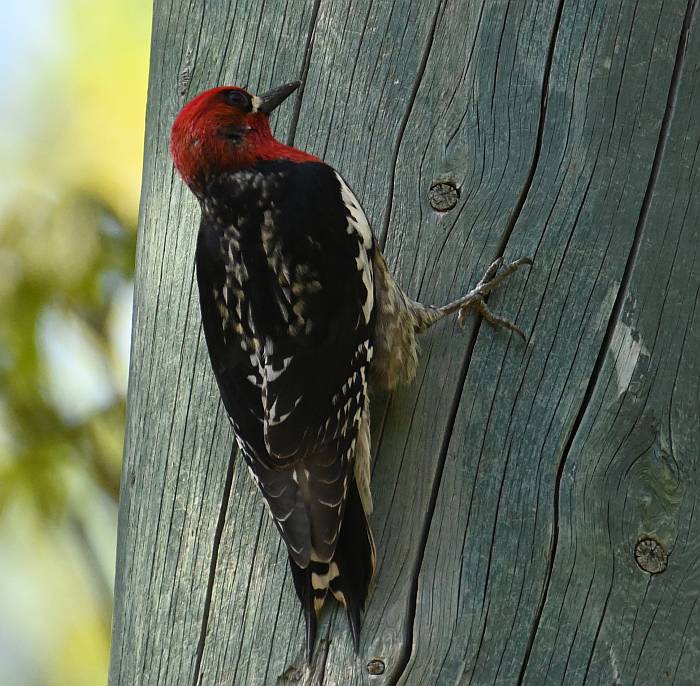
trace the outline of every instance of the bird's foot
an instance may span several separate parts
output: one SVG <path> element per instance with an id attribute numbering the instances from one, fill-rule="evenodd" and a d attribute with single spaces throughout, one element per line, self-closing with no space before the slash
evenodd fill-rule
<path id="1" fill-rule="evenodd" d="M 502 257 L 494 261 L 477 284 L 470 292 L 448 307 L 458 310 L 458 321 L 460 326 L 464 326 L 469 311 L 473 309 L 480 313 L 485 320 L 495 326 L 501 326 L 515 332 L 525 340 L 525 334 L 515 323 L 505 318 L 496 315 L 486 306 L 485 297 L 503 282 L 509 276 L 525 265 L 529 266 L 533 264 L 533 259 L 526 257 L 521 258 L 505 265 Z"/>

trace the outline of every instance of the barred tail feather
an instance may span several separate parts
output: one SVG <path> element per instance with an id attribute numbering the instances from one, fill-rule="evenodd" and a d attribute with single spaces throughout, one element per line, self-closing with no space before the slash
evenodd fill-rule
<path id="1" fill-rule="evenodd" d="M 348 492 L 346 507 L 338 543 L 331 566 L 337 565 L 338 575 L 331 574 L 329 588 L 334 597 L 346 607 L 356 653 L 359 649 L 361 612 L 364 610 L 370 583 L 374 572 L 376 555 L 374 542 L 357 486 L 353 480 Z"/>
<path id="2" fill-rule="evenodd" d="M 330 563 L 311 562 L 307 568 L 300 568 L 290 556 L 289 561 L 296 591 L 303 608 L 306 626 L 306 637 L 307 659 L 311 662 L 315 641 L 318 614 L 329 592 L 346 608 L 356 654 L 359 649 L 361 622 L 361 614 L 364 609 L 371 580 L 374 572 L 376 557 L 374 541 L 357 487 L 353 480 L 348 492 L 346 507 L 335 553 Z"/>
<path id="3" fill-rule="evenodd" d="M 311 572 L 309 568 L 302 568 L 298 566 L 291 556 L 289 556 L 289 563 L 292 574 L 294 584 L 297 595 L 302 605 L 305 621 L 306 637 L 307 661 L 311 663 L 315 641 L 317 626 L 317 611 L 315 605 L 315 594 L 311 582 Z M 321 599 L 321 606 L 323 602 Z"/>

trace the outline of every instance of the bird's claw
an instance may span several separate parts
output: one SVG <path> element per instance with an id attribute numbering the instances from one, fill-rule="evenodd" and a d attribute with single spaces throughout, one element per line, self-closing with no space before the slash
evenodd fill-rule
<path id="1" fill-rule="evenodd" d="M 524 331 L 510 320 L 496 315 L 489 310 L 484 298 L 509 276 L 523 266 L 529 266 L 533 264 L 533 260 L 527 256 L 509 263 L 501 270 L 504 263 L 503 257 L 499 257 L 492 263 L 471 293 L 465 298 L 465 302 L 460 306 L 458 314 L 458 323 L 462 328 L 465 324 L 469 310 L 474 309 L 480 313 L 485 320 L 495 326 L 502 326 L 518 334 L 522 339 L 527 340 Z"/>

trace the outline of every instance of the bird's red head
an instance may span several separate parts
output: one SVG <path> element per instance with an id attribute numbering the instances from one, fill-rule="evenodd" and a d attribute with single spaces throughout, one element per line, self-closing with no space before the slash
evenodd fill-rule
<path id="1" fill-rule="evenodd" d="M 176 168 L 187 184 L 196 192 L 203 192 L 206 186 L 207 179 L 219 174 L 251 166 L 260 160 L 289 159 L 296 161 L 309 161 L 318 159 L 307 153 L 285 145 L 273 138 L 269 125 L 269 114 L 299 87 L 299 82 L 293 82 L 272 90 L 260 96 L 252 95 L 240 87 L 219 87 L 201 93 L 185 105 L 175 119 L 171 133 L 170 147 Z"/>

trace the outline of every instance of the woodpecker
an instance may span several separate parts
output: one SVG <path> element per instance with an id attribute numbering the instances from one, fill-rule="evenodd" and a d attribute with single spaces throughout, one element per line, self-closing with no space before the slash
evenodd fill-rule
<path id="1" fill-rule="evenodd" d="M 293 582 L 305 615 L 307 660 L 312 657 L 318 613 L 330 595 L 346 608 L 356 653 L 359 645 L 361 618 L 375 566 L 375 545 L 367 517 L 371 512 L 369 391 L 390 390 L 413 379 L 418 365 L 417 335 L 444 317 L 457 311 L 461 323 L 472 308 L 488 321 L 524 335 L 515 324 L 490 312 L 483 298 L 508 276 L 531 261 L 526 257 L 506 265 L 496 259 L 475 287 L 460 299 L 441 307 L 425 306 L 409 298 L 398 286 L 383 257 L 361 206 L 349 185 L 335 169 L 317 157 L 276 140 L 270 131 L 269 115 L 300 86 L 294 81 L 256 97 L 240 87 L 219 87 L 203 92 L 185 105 L 174 120 L 169 147 L 178 172 L 199 201 L 201 213 L 195 260 L 203 328 L 215 377 L 242 456 L 287 547 Z"/>

